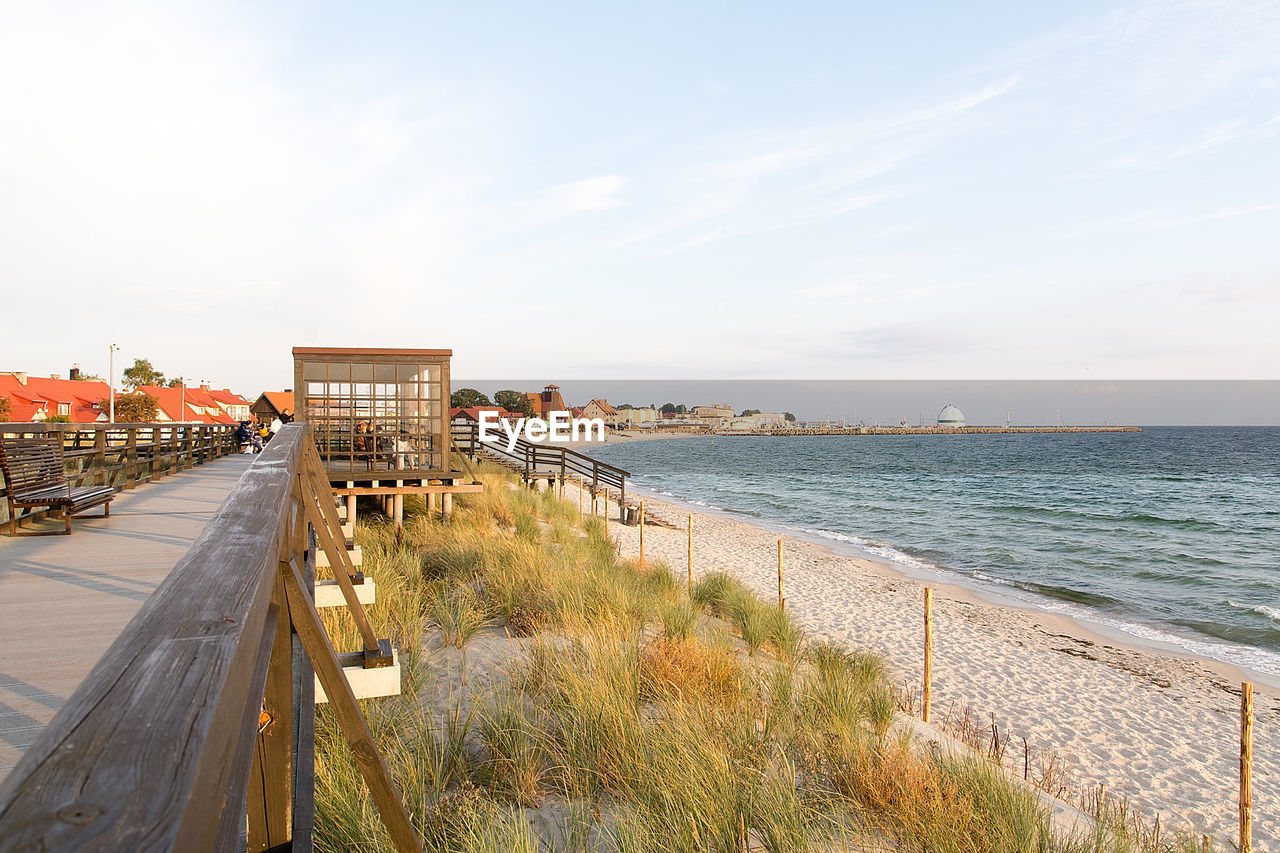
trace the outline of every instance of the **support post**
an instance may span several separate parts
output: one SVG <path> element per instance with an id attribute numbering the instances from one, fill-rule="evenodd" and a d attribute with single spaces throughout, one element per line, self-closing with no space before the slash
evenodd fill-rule
<path id="1" fill-rule="evenodd" d="M 304 649 L 310 659 L 357 764 L 368 786 L 375 805 L 396 849 L 402 853 L 421 853 L 422 847 L 392 781 L 387 767 L 373 740 L 351 688 L 343 674 L 341 666 L 323 628 L 317 611 L 304 589 L 296 566 L 291 564 L 285 580 L 290 619 L 294 624 Z"/>
<path id="2" fill-rule="evenodd" d="M 693 563 L 693 517 L 691 511 L 688 515 L 687 526 L 688 538 L 687 560 L 688 566 L 688 592 L 692 597 L 693 583 L 692 569 Z"/>
<path id="3" fill-rule="evenodd" d="M 932 619 L 932 604 L 933 592 L 932 588 L 926 587 L 924 591 L 924 653 L 922 699 L 922 720 L 927 724 L 930 720 L 932 651 L 933 628 Z"/>
<path id="4" fill-rule="evenodd" d="M 133 489 L 137 484 L 139 469 L 137 450 L 137 428 L 131 427 L 126 429 L 125 462 L 125 479 L 124 488 Z"/>
<path id="5" fill-rule="evenodd" d="M 1239 806 L 1239 853 L 1252 853 L 1252 802 L 1251 781 L 1253 757 L 1252 741 L 1253 717 L 1253 683 L 1242 681 L 1241 703 Z"/>
<path id="6" fill-rule="evenodd" d="M 639 514 L 639 556 L 640 564 L 643 568 L 644 560 L 645 506 L 643 499 L 640 503 Z"/>
<path id="7" fill-rule="evenodd" d="M 780 610 L 784 608 L 785 601 L 784 594 L 783 571 L 783 541 L 780 537 L 777 542 L 778 570 L 778 606 Z"/>
<path id="8" fill-rule="evenodd" d="M 447 492 L 442 494 L 441 499 L 441 518 L 443 523 L 449 523 L 452 515 L 452 493 Z"/>
<path id="9" fill-rule="evenodd" d="M 284 581 L 284 570 L 291 570 L 290 564 L 282 559 L 272 594 L 272 605 L 280 609 L 271 651 L 247 798 L 247 852 L 252 853 L 281 849 L 291 844 L 293 832 L 293 793 L 294 699 L 292 634 Z M 286 552 L 293 543 L 286 537 Z"/>
<path id="10" fill-rule="evenodd" d="M 94 479 L 95 485 L 107 485 L 106 460 L 106 429 L 95 430 L 94 439 L 93 467 L 96 472 Z M 60 445 L 63 441 L 63 435 L 59 433 L 58 437 Z"/>

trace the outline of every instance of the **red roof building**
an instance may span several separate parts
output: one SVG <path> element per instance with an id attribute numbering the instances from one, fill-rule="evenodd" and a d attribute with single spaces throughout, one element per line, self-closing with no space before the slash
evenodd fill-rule
<path id="1" fill-rule="evenodd" d="M 236 421 L 253 419 L 250 402 L 245 398 L 227 389 L 212 389 L 207 385 L 202 384 L 199 389 L 204 392 L 228 415 Z"/>
<path id="2" fill-rule="evenodd" d="M 139 386 L 133 393 L 144 393 L 156 399 L 158 407 L 157 421 L 162 423 L 171 422 L 204 423 L 236 423 L 249 417 L 237 418 L 227 413 L 214 397 L 201 387 L 181 387 Z M 243 401 L 246 407 L 248 401 Z"/>
<path id="3" fill-rule="evenodd" d="M 550 384 L 544 387 L 542 393 L 528 392 L 524 395 L 529 400 L 535 415 L 545 419 L 553 411 L 569 411 L 556 384 Z"/>
<path id="4" fill-rule="evenodd" d="M 98 403 L 107 399 L 110 392 L 107 382 L 73 380 L 56 377 L 34 377 L 22 372 L 0 372 L 0 398 L 8 398 L 11 412 L 8 418 L 15 422 L 38 422 L 61 418 L 76 423 L 90 423 L 108 420 L 107 410 Z"/>

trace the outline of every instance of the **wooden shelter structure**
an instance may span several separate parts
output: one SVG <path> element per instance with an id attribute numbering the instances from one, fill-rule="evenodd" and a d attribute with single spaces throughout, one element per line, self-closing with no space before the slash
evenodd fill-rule
<path id="1" fill-rule="evenodd" d="M 480 485 L 467 483 L 464 472 L 453 470 L 449 417 L 451 349 L 424 349 L 294 347 L 294 417 L 311 426 L 323 468 L 335 492 L 348 498 L 349 518 L 354 519 L 357 495 L 376 495 L 386 499 L 388 514 L 401 521 L 404 494 L 425 494 L 431 506 L 435 495 L 441 495 L 441 511 L 447 518 L 453 493 L 480 491 Z"/>

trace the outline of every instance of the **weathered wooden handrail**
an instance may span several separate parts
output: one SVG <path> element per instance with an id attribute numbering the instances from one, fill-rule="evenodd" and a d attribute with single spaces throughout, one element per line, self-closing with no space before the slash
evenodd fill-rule
<path id="1" fill-rule="evenodd" d="M 69 468 L 67 475 L 72 485 L 110 485 L 123 490 L 237 451 L 236 425 L 221 424 L 151 423 L 81 424 L 67 423 L 0 423 L 0 437 L 60 436 Z M 0 484 L 0 521 L 7 521 L 7 484 Z"/>
<path id="2" fill-rule="evenodd" d="M 504 435 L 498 442 L 480 442 L 478 424 L 472 423 L 460 424 L 452 424 L 453 445 L 461 452 L 474 457 L 482 451 L 518 467 L 526 479 L 538 473 L 558 473 L 562 476 L 571 474 L 588 483 L 593 493 L 603 488 L 609 488 L 617 494 L 621 502 L 625 503 L 627 477 L 631 476 L 629 472 L 577 451 L 557 445 L 534 442 L 519 438 L 512 449 L 508 450 L 508 442 Z"/>
<path id="3" fill-rule="evenodd" d="M 333 543 L 333 501 L 307 424 L 286 425 L 255 461 L 194 543 L 0 785 L 0 851 L 222 851 L 246 844 L 248 851 L 310 850 L 313 803 L 314 679 L 318 677 L 393 840 L 401 851 L 422 850 L 315 609 L 312 592 L 318 531 L 363 636 L 369 623 L 351 587 L 350 566 Z M 387 641 L 365 638 L 365 666 L 376 666 Z"/>

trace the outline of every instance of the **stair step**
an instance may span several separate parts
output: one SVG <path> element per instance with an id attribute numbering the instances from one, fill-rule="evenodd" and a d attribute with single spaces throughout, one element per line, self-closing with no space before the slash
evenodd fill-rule
<path id="1" fill-rule="evenodd" d="M 401 666 L 399 662 L 398 650 L 392 649 L 394 663 L 390 666 L 366 669 L 359 663 L 360 653 L 338 656 L 340 661 L 344 663 L 343 674 L 357 699 L 399 695 L 401 691 Z M 315 700 L 318 705 L 329 701 L 317 675 L 315 682 Z"/>
<path id="2" fill-rule="evenodd" d="M 346 601 L 341 588 L 337 581 L 333 579 L 316 580 L 314 601 L 316 608 L 337 607 L 346 607 Z M 358 600 L 365 605 L 370 605 L 376 602 L 376 585 L 373 579 L 367 577 L 363 583 L 354 585 Z"/>
<path id="3" fill-rule="evenodd" d="M 352 565 L 358 567 L 362 565 L 362 552 L 361 547 L 357 545 L 353 548 L 348 550 L 348 554 L 351 560 Z M 327 553 L 322 549 L 318 549 L 316 557 L 316 568 L 327 568 L 331 567 Z"/>

